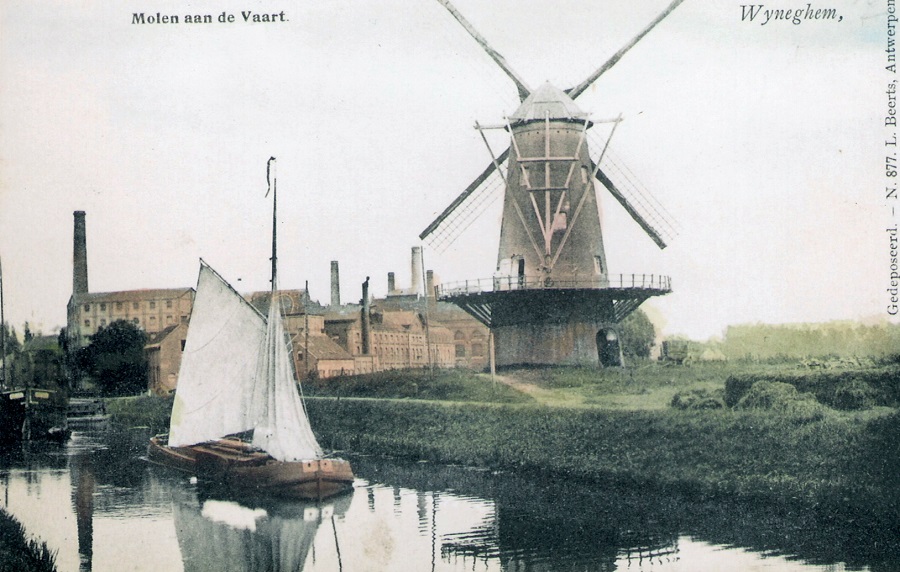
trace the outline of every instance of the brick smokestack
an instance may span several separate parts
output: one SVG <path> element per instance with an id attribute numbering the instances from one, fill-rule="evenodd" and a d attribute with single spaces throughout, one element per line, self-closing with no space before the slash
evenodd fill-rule
<path id="1" fill-rule="evenodd" d="M 387 277 L 387 286 L 388 294 L 393 294 L 395 291 L 395 276 L 394 272 L 388 272 Z"/>
<path id="2" fill-rule="evenodd" d="M 362 283 L 362 298 L 361 321 L 361 347 L 363 355 L 369 355 L 371 347 L 370 344 L 370 315 L 369 293 L 368 289 L 369 285 L 369 278 L 367 275 L 365 282 Z"/>
<path id="3" fill-rule="evenodd" d="M 411 252 L 411 293 L 415 295 L 419 295 L 422 276 L 422 256 L 421 247 L 413 246 Z"/>
<path id="4" fill-rule="evenodd" d="M 426 270 L 426 289 L 425 294 L 426 298 L 430 299 L 435 297 L 435 287 L 434 270 Z"/>
<path id="5" fill-rule="evenodd" d="M 426 304 L 430 307 L 434 307 L 437 301 L 436 297 L 435 286 L 436 279 L 433 270 L 426 270 L 426 277 L 425 292 Z"/>
<path id="6" fill-rule="evenodd" d="M 338 261 L 331 261 L 331 306 L 340 306 L 340 290 L 339 269 L 339 265 Z"/>
<path id="7" fill-rule="evenodd" d="M 82 294 L 89 292 L 88 280 L 85 211 L 74 211 L 74 218 L 73 264 L 73 295 Z"/>

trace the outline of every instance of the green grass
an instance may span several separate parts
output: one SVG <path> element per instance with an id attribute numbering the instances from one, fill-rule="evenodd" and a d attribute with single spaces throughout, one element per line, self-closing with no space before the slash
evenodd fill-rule
<path id="1" fill-rule="evenodd" d="M 763 497 L 814 503 L 824 499 L 857 497 L 865 491 L 876 495 L 885 490 L 884 480 L 873 476 L 855 461 L 875 454 L 875 439 L 867 428 L 892 410 L 853 414 L 834 412 L 818 420 L 777 415 L 764 411 L 676 411 L 630 411 L 519 405 L 438 404 L 433 403 L 386 401 L 311 400 L 308 405 L 313 424 L 325 446 L 370 454 L 385 454 L 501 469 L 548 471 L 574 478 L 644 484 L 706 494 L 748 498 Z M 888 432 L 897 430 L 898 421 Z"/>
<path id="2" fill-rule="evenodd" d="M 493 402 L 500 403 L 519 403 L 533 401 L 531 397 L 502 384 L 492 384 L 490 376 L 460 369 L 443 370 L 439 369 L 432 374 L 427 370 L 396 370 L 363 375 L 330 378 L 303 383 L 304 394 L 311 396 L 328 396 L 436 400 Z"/>
<path id="3" fill-rule="evenodd" d="M 107 402 L 107 411 L 115 423 L 125 427 L 148 426 L 154 433 L 160 433 L 168 431 L 173 399 L 169 397 L 143 396 L 111 398 Z"/>
<path id="4" fill-rule="evenodd" d="M 724 395 L 725 380 L 736 374 L 770 379 L 798 372 L 797 364 L 698 364 L 690 366 L 665 366 L 649 362 L 632 367 L 600 370 L 588 368 L 522 368 L 501 371 L 499 377 L 511 383 L 492 386 L 489 375 L 456 370 L 438 372 L 432 379 L 426 372 L 387 372 L 304 385 L 312 425 L 324 447 L 366 454 L 383 454 L 493 468 L 550 472 L 581 479 L 635 483 L 704 494 L 815 503 L 829 501 L 900 514 L 894 492 L 900 488 L 900 415 L 895 408 L 881 406 L 855 411 L 839 411 L 818 402 L 810 395 L 782 385 L 762 386 L 739 408 L 679 410 L 671 405 L 676 393 L 684 401 Z M 143 397 L 112 400 L 108 408 L 117 422 L 127 425 L 148 425 L 161 432 L 167 425 L 172 399 Z"/>

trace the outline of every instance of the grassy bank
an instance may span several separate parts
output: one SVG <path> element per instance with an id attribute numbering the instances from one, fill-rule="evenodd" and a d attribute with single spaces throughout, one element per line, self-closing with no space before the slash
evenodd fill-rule
<path id="1" fill-rule="evenodd" d="M 755 364 L 705 364 L 692 367 L 668 367 L 649 363 L 625 369 L 539 368 L 504 371 L 499 375 L 514 384 L 491 386 L 489 375 L 449 371 L 433 377 L 420 372 L 395 372 L 306 386 L 311 422 L 325 448 L 504 469 L 547 471 L 579 479 L 649 485 L 705 495 L 799 501 L 804 503 L 837 502 L 866 511 L 866 503 L 879 502 L 888 512 L 896 510 L 893 491 L 900 489 L 900 413 L 888 406 L 842 411 L 826 406 L 808 393 L 801 393 L 781 382 L 768 382 L 767 391 L 746 391 L 736 408 L 725 407 L 725 380 L 735 375 L 752 376 L 755 380 L 784 379 L 785 371 L 798 366 Z M 113 400 L 108 407 L 118 424 L 150 426 L 155 431 L 166 431 L 172 399 L 140 397 Z M 674 398 L 683 405 L 696 401 L 715 403 L 720 409 L 678 409 L 670 406 Z M 877 379 L 889 375 L 879 369 Z"/>
<path id="2" fill-rule="evenodd" d="M 55 554 L 49 550 L 46 544 L 40 541 L 28 538 L 27 532 L 18 520 L 4 510 L 0 508 L 0 572 L 56 572 Z"/>
<path id="3" fill-rule="evenodd" d="M 834 412 L 817 421 L 802 421 L 758 411 L 626 411 L 555 407 L 340 400 L 310 400 L 307 407 L 324 446 L 364 453 L 394 455 L 502 469 L 548 471 L 575 478 L 655 486 L 700 494 L 750 498 L 763 497 L 812 503 L 845 498 L 864 502 L 894 487 L 898 456 L 889 459 L 880 452 L 900 434 L 900 417 L 881 410 L 855 414 Z"/>
<path id="4" fill-rule="evenodd" d="M 446 370 L 436 369 L 433 374 L 426 370 L 404 370 L 388 371 L 369 374 L 315 380 L 304 383 L 304 393 L 309 396 L 316 396 L 382 398 L 409 398 L 427 400 L 472 401 L 480 402 L 519 403 L 533 401 L 531 397 L 502 384 L 492 384 L 489 375 L 479 374 L 466 370 Z"/>
<path id="5" fill-rule="evenodd" d="M 126 427 L 146 426 L 156 433 L 168 432 L 173 399 L 169 397 L 143 396 L 111 398 L 107 402 L 107 411 L 116 424 Z"/>

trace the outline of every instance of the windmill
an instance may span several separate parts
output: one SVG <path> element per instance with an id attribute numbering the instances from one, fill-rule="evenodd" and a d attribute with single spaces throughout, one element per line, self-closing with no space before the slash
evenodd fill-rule
<path id="1" fill-rule="evenodd" d="M 595 187 L 597 181 L 608 191 L 660 249 L 676 234 L 672 218 L 654 201 L 610 149 L 609 142 L 622 117 L 605 122 L 611 125 L 606 141 L 587 141 L 595 122 L 573 102 L 684 0 L 674 0 L 661 14 L 582 82 L 564 91 L 547 82 L 533 90 L 447 0 L 438 0 L 515 84 L 522 104 L 502 125 L 484 127 L 476 123 L 491 156 L 491 163 L 419 236 L 437 248 L 451 241 L 483 211 L 484 203 L 491 200 L 493 187 L 502 186 L 504 199 L 496 275 L 492 278 L 444 285 L 438 293 L 441 299 L 457 304 L 491 329 L 495 342 L 497 361 L 499 365 L 569 363 L 619 365 L 622 359 L 615 326 L 649 297 L 670 293 L 672 284 L 667 276 L 641 274 L 611 275 L 607 266 Z M 495 154 L 483 132 L 492 128 L 507 130 L 511 142 L 506 150 Z"/>

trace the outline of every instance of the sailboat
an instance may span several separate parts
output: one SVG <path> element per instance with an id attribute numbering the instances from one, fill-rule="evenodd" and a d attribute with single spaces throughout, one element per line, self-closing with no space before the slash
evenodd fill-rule
<path id="1" fill-rule="evenodd" d="M 169 434 L 152 438 L 148 447 L 148 460 L 191 473 L 201 480 L 223 485 L 229 490 L 293 498 L 322 499 L 351 489 L 354 477 L 348 460 L 325 456 L 313 432 L 294 377 L 289 338 L 285 336 L 277 294 L 277 267 L 275 229 L 276 210 L 273 206 L 273 243 L 271 293 L 268 315 L 263 315 L 202 260 L 172 411 Z M 253 438 L 248 443 L 236 435 L 251 433 Z"/>

